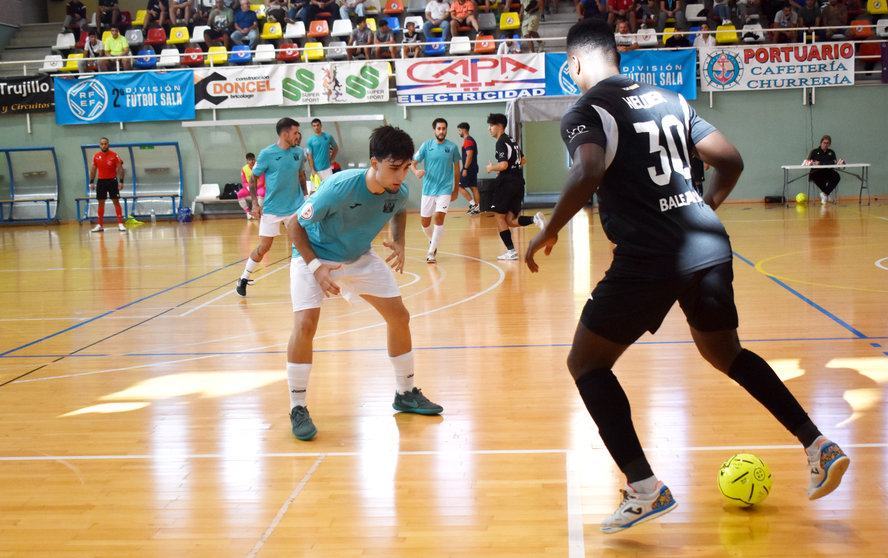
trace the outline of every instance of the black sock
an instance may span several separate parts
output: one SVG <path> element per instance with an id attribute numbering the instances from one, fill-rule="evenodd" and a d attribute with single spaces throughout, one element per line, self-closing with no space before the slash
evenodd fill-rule
<path id="1" fill-rule="evenodd" d="M 512 239 L 511 233 L 509 229 L 500 232 L 499 235 L 507 249 L 508 250 L 514 250 L 514 245 Z"/>
<path id="2" fill-rule="evenodd" d="M 740 385 L 759 402 L 788 430 L 807 448 L 821 434 L 798 402 L 774 371 L 761 357 L 744 348 L 731 365 L 728 376 Z"/>
<path id="3" fill-rule="evenodd" d="M 533 224 L 533 218 L 529 216 L 519 216 L 517 219 L 519 225 L 523 227 L 526 226 Z"/>
<path id="4" fill-rule="evenodd" d="M 626 475 L 628 484 L 651 477 L 653 473 L 645 457 L 632 422 L 630 404 L 618 380 L 610 369 L 596 369 L 588 372 L 575 381 L 582 399 L 598 428 L 603 442 L 619 468 Z"/>

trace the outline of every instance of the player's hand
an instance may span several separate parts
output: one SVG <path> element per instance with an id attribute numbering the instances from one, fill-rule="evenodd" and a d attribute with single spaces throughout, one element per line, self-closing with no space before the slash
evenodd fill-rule
<path id="1" fill-rule="evenodd" d="M 258 203 L 254 203 L 252 207 L 250 212 L 253 217 L 257 220 L 261 219 L 262 210 L 261 212 L 261 207 Z"/>
<path id="2" fill-rule="evenodd" d="M 405 258 L 404 246 L 402 244 L 394 242 L 384 241 L 383 245 L 392 251 L 390 255 L 386 258 L 386 263 L 388 263 L 393 270 L 399 273 L 403 273 Z"/>
<path id="3" fill-rule="evenodd" d="M 90 182 L 89 185 L 89 190 L 95 190 L 96 186 L 94 182 Z"/>
<path id="4" fill-rule="evenodd" d="M 416 171 L 416 177 L 422 179 L 426 171 L 424 170 L 426 169 L 420 169 Z"/>
<path id="5" fill-rule="evenodd" d="M 485 169 L 488 174 L 490 173 L 493 166 L 492 160 L 491 162 L 489 159 L 487 166 L 486 164 Z"/>
<path id="6" fill-rule="evenodd" d="M 457 189 L 452 192 L 451 199 L 450 201 L 452 202 L 456 200 L 459 196 L 459 189 Z"/>
<path id="7" fill-rule="evenodd" d="M 332 265 L 321 263 L 321 266 L 314 272 L 314 276 L 326 296 L 334 296 L 340 294 L 340 288 L 331 275 L 331 271 L 340 268 L 342 264 Z"/>
<path id="8" fill-rule="evenodd" d="M 528 245 L 524 260 L 531 272 L 536 273 L 539 268 L 534 259 L 534 254 L 542 248 L 544 249 L 544 254 L 548 256 L 551 252 L 558 239 L 557 235 L 548 236 L 545 229 L 536 234 Z"/>

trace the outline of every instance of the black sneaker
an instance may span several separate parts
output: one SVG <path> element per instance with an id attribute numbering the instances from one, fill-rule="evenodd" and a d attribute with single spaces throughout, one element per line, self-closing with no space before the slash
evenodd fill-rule
<path id="1" fill-rule="evenodd" d="M 395 410 L 426 415 L 435 415 L 439 414 L 444 410 L 441 406 L 432 402 L 422 394 L 420 389 L 415 387 L 411 390 L 403 394 L 396 393 L 393 405 Z"/>
<path id="2" fill-rule="evenodd" d="M 297 439 L 305 441 L 309 441 L 313 439 L 317 433 L 317 429 L 312 420 L 306 407 L 302 406 L 295 406 L 290 413 L 290 417 L 292 430 Z"/>
<path id="3" fill-rule="evenodd" d="M 246 297 L 246 289 L 248 285 L 252 283 L 252 280 L 241 277 L 237 281 L 235 290 L 238 295 L 242 297 Z"/>

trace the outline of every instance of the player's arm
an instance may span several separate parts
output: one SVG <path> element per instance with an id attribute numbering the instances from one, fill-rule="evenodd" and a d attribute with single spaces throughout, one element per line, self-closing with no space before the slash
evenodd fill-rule
<path id="1" fill-rule="evenodd" d="M 573 162 L 565 182 L 563 189 L 552 214 L 545 228 L 532 239 L 525 255 L 525 263 L 532 272 L 538 272 L 538 266 L 534 259 L 534 254 L 542 248 L 546 248 L 544 252 L 548 256 L 557 241 L 557 234 L 569 221 L 573 216 L 587 204 L 599 186 L 606 170 L 604 148 L 596 143 L 585 143 L 579 145 L 573 153 Z"/>
<path id="2" fill-rule="evenodd" d="M 117 173 L 119 189 L 123 187 L 123 183 L 125 176 L 125 171 L 123 161 L 119 161 L 119 164 L 117 168 Z"/>
<path id="3" fill-rule="evenodd" d="M 301 169 L 298 174 L 298 179 L 303 195 L 304 196 L 308 196 L 308 192 L 305 173 Z"/>
<path id="4" fill-rule="evenodd" d="M 393 251 L 386 259 L 391 268 L 399 273 L 403 273 L 405 258 L 405 253 L 406 211 L 402 211 L 394 216 L 390 222 L 390 226 L 392 234 L 392 242 L 383 242 L 384 246 Z"/>
<path id="5" fill-rule="evenodd" d="M 338 285 L 332 278 L 330 274 L 330 270 L 339 268 L 340 265 L 333 266 L 321 263 L 319 260 L 317 264 L 312 264 L 317 258 L 307 233 L 299 221 L 299 212 L 290 216 L 285 222 L 288 238 L 310 269 L 317 266 L 313 271 L 313 275 L 325 294 L 325 296 L 332 296 L 340 294 L 340 289 Z"/>
<path id="6" fill-rule="evenodd" d="M 459 195 L 460 171 L 460 162 L 456 161 L 453 165 L 453 186 L 451 198 L 451 202 L 456 200 Z"/>
<path id="7" fill-rule="evenodd" d="M 425 169 L 419 169 L 418 166 L 420 162 L 414 159 L 411 163 L 410 168 L 413 173 L 416 177 L 421 179 L 425 173 Z"/>
<path id="8" fill-rule="evenodd" d="M 701 160 L 710 165 L 713 170 L 709 186 L 703 196 L 704 202 L 714 209 L 718 208 L 734 188 L 744 167 L 743 161 L 736 147 L 732 144 L 718 131 L 714 131 L 695 143 Z"/>
<path id="9" fill-rule="evenodd" d="M 495 164 L 489 161 L 485 168 L 487 173 L 496 172 L 500 172 L 508 169 L 508 161 L 499 161 Z"/>
<path id="10" fill-rule="evenodd" d="M 463 172 L 467 173 L 467 169 L 471 167 L 472 163 L 474 160 L 475 153 L 474 149 L 467 149 L 466 154 L 466 159 L 465 163 L 463 167 Z"/>
<path id="11" fill-rule="evenodd" d="M 331 155 L 330 154 L 331 165 L 332 167 L 332 163 L 336 161 L 335 160 L 339 150 L 337 145 L 333 145 Z"/>
<path id="12" fill-rule="evenodd" d="M 89 185 L 90 189 L 94 189 L 95 185 L 95 180 L 97 172 L 97 168 L 94 163 L 93 163 L 90 168 L 89 175 Z"/>
<path id="13" fill-rule="evenodd" d="M 311 175 L 317 174 L 316 170 L 315 169 L 313 156 L 310 151 L 308 152 L 307 153 L 307 159 L 310 171 L 311 171 Z"/>
<path id="14" fill-rule="evenodd" d="M 249 189 L 252 201 L 251 214 L 257 219 L 261 217 L 261 208 L 258 202 L 258 183 L 257 174 L 254 166 L 254 170 L 249 179 Z"/>

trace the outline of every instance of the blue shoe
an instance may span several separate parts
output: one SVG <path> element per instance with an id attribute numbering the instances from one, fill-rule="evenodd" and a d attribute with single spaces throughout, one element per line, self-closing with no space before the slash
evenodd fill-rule
<path id="1" fill-rule="evenodd" d="M 617 510 L 609 517 L 603 521 L 600 528 L 602 532 L 609 534 L 624 530 L 646 521 L 656 518 L 673 510 L 677 505 L 668 487 L 658 481 L 654 492 L 647 494 L 640 494 L 627 485 L 625 489 L 621 490 L 622 500 Z"/>
<path id="2" fill-rule="evenodd" d="M 414 389 L 403 394 L 396 393 L 392 407 L 397 411 L 428 415 L 435 415 L 439 414 L 444 410 L 441 406 L 432 402 L 422 394 L 420 389 L 414 387 Z"/>
<path id="3" fill-rule="evenodd" d="M 293 433 L 298 440 L 308 441 L 314 438 L 317 433 L 317 430 L 312 420 L 306 407 L 302 406 L 297 406 L 291 409 L 290 415 L 291 425 Z"/>
<path id="4" fill-rule="evenodd" d="M 850 464 L 850 460 L 837 444 L 824 438 L 819 450 L 814 456 L 808 455 L 808 461 L 811 473 L 811 478 L 808 493 L 809 500 L 815 500 L 827 495 L 838 487 L 845 472 Z"/>

